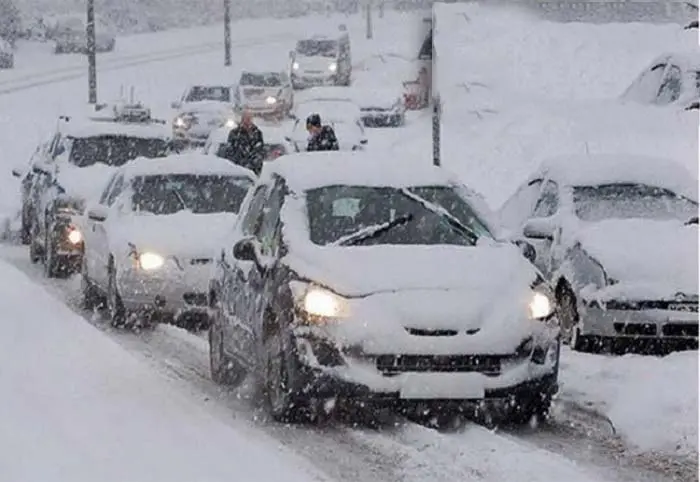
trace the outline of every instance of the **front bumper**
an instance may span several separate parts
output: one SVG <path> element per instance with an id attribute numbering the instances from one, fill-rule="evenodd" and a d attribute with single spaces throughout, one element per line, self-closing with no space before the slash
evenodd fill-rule
<path id="1" fill-rule="evenodd" d="M 308 73 L 302 72 L 300 73 L 292 73 L 291 79 L 292 83 L 295 88 L 306 88 L 320 86 L 332 86 L 337 84 L 337 78 L 336 74 L 324 73 Z"/>
<path id="2" fill-rule="evenodd" d="M 404 120 L 404 114 L 398 112 L 388 111 L 380 111 L 376 112 L 363 112 L 362 117 L 363 124 L 367 127 L 387 127 L 398 126 L 402 124 Z"/>

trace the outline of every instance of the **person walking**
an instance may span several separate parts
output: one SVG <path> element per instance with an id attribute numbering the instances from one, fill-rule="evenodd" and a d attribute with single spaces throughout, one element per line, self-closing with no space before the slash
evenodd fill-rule
<path id="1" fill-rule="evenodd" d="M 332 127 L 328 125 L 322 125 L 322 121 L 319 114 L 311 114 L 306 121 L 306 128 L 310 135 L 308 142 L 307 149 L 308 152 L 321 151 L 339 151 L 339 144 L 335 133 Z"/>
<path id="2" fill-rule="evenodd" d="M 244 110 L 240 122 L 235 128 L 231 130 L 228 136 L 228 147 L 227 158 L 236 164 L 249 169 L 259 175 L 262 169 L 265 154 L 263 134 L 253 121 L 252 115 L 248 112 Z"/>

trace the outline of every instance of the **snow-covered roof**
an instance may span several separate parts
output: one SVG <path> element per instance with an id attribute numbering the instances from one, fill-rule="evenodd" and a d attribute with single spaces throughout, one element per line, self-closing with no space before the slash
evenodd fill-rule
<path id="1" fill-rule="evenodd" d="M 342 121 L 360 118 L 361 114 L 360 107 L 355 103 L 351 101 L 341 100 L 315 100 L 310 102 L 297 103 L 295 110 L 296 117 L 305 117 L 313 113 L 318 113 L 321 117 L 323 121 Z"/>
<path id="2" fill-rule="evenodd" d="M 103 121 L 94 121 L 87 119 L 72 119 L 69 121 L 62 121 L 60 128 L 61 132 L 68 136 L 79 138 L 107 135 L 117 135 L 144 138 L 152 138 L 169 139 L 171 136 L 171 131 L 166 125 L 155 123 L 134 123 Z"/>
<path id="3" fill-rule="evenodd" d="M 356 94 L 354 89 L 352 87 L 330 86 L 322 86 L 320 87 L 313 87 L 309 89 L 295 93 L 295 99 L 298 104 L 323 99 L 338 99 L 353 100 Z"/>
<path id="4" fill-rule="evenodd" d="M 698 180 L 680 163 L 667 158 L 635 155 L 605 154 L 583 155 L 579 154 L 552 158 L 545 160 L 531 179 L 540 178 L 544 176 L 548 177 L 562 185 L 575 186 L 596 185 L 610 183 L 639 183 L 666 188 L 697 200 Z"/>
<path id="5" fill-rule="evenodd" d="M 151 159 L 147 158 L 139 158 L 130 162 L 121 168 L 126 175 L 130 177 L 164 174 L 215 174 L 247 177 L 252 180 L 256 179 L 255 173 L 220 157 L 198 153 L 187 153 L 167 156 L 162 158 Z"/>
<path id="6" fill-rule="evenodd" d="M 275 162 L 264 165 L 260 178 L 269 179 L 274 173 L 282 177 L 294 193 L 325 186 L 338 185 L 348 185 L 401 188 L 415 186 L 440 185 L 456 185 L 460 182 L 448 171 L 428 163 L 422 166 L 412 164 L 409 170 L 403 158 L 394 160 L 364 152 L 342 151 L 329 152 L 297 153 L 279 157 Z"/>
<path id="7" fill-rule="evenodd" d="M 667 52 L 655 58 L 654 64 L 662 60 L 669 59 L 673 63 L 679 66 L 683 70 L 696 71 L 700 70 L 700 50 Z"/>
<path id="8" fill-rule="evenodd" d="M 232 103 L 230 102 L 214 100 L 206 100 L 202 101 L 186 101 L 182 103 L 180 110 L 183 112 L 224 112 L 229 111 L 233 112 L 234 108 Z"/>
<path id="9" fill-rule="evenodd" d="M 397 98 L 401 96 L 402 91 L 398 84 L 394 86 L 374 86 L 370 89 L 354 87 L 314 87 L 295 96 L 298 104 L 303 104 L 317 102 L 349 101 L 361 106 L 378 103 L 383 104 L 388 102 L 393 103 Z"/>

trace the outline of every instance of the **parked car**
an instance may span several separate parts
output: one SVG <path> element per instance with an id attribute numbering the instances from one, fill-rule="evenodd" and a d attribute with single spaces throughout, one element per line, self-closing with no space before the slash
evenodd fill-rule
<path id="1" fill-rule="evenodd" d="M 341 150 L 363 150 L 368 142 L 365 132 L 360 109 L 355 103 L 349 100 L 337 98 L 338 99 L 328 99 L 314 100 L 307 102 L 298 102 L 294 114 L 296 119 L 291 131 L 286 140 L 291 144 L 296 152 L 301 152 L 306 150 L 308 139 L 305 122 L 307 117 L 314 113 L 320 115 L 323 123 L 331 125 L 335 131 Z"/>
<path id="2" fill-rule="evenodd" d="M 87 309 L 107 305 L 111 323 L 116 326 L 137 324 L 143 326 L 157 320 L 170 321 L 190 329 L 208 327 L 207 289 L 214 255 L 223 235 L 229 232 L 235 220 L 242 201 L 256 177 L 252 172 L 217 157 L 191 153 L 170 156 L 160 159 L 137 159 L 120 168 L 106 185 L 98 201 L 89 207 L 80 223 L 84 226 L 85 248 L 81 271 L 83 300 Z"/>
<path id="3" fill-rule="evenodd" d="M 526 238 L 536 249 L 536 264 L 555 286 L 563 332 L 574 350 L 595 351 L 617 347 L 628 349 L 635 344 L 645 347 L 664 344 L 673 347 L 698 347 L 698 201 L 696 177 L 672 160 L 639 156 L 612 155 L 560 156 L 544 162 L 500 209 L 500 217 L 503 225 Z"/>
<path id="4" fill-rule="evenodd" d="M 236 104 L 239 110 L 245 109 L 255 116 L 283 119 L 291 113 L 294 101 L 294 94 L 289 75 L 285 72 L 252 72 L 244 71 L 241 75 L 236 92 Z"/>
<path id="5" fill-rule="evenodd" d="M 172 103 L 171 108 L 178 110 L 173 121 L 173 137 L 180 143 L 186 146 L 202 146 L 211 132 L 223 126 L 231 128 L 235 127 L 237 116 L 234 98 L 234 87 L 229 85 L 213 84 L 189 85 L 179 100 Z"/>
<path id="6" fill-rule="evenodd" d="M 292 63 L 291 81 L 295 89 L 300 89 L 322 85 L 350 85 L 352 81 L 352 59 L 350 43 L 350 38 L 346 31 L 335 36 L 316 35 L 309 38 L 299 40 L 294 49 L 290 53 L 290 59 Z"/>
<path id="7" fill-rule="evenodd" d="M 364 153 L 336 152 L 288 155 L 264 166 L 260 179 L 245 199 L 231 239 L 222 250 L 209 297 L 215 315 L 209 335 L 212 378 L 219 383 L 239 384 L 247 372 L 257 373 L 263 385 L 268 409 L 274 418 L 284 420 L 314 413 L 327 399 L 340 399 L 369 408 L 386 407 L 410 410 L 419 406 L 437 411 L 455 409 L 492 410 L 513 421 L 524 422 L 546 413 L 556 389 L 559 364 L 558 324 L 552 290 L 514 245 L 495 241 L 489 220 L 472 207 L 470 192 L 440 168 L 426 164 L 407 171 L 403 162 L 387 159 L 379 170 L 375 158 Z"/>
<path id="8" fill-rule="evenodd" d="M 284 139 L 287 132 L 286 128 L 279 126 L 271 126 L 263 124 L 257 124 L 263 134 L 265 155 L 264 161 L 272 161 L 283 155 L 289 153 L 290 149 L 289 143 Z M 213 155 L 224 158 L 228 158 L 228 136 L 231 130 L 229 127 L 223 127 L 212 132 L 204 145 L 203 152 L 209 155 Z"/>

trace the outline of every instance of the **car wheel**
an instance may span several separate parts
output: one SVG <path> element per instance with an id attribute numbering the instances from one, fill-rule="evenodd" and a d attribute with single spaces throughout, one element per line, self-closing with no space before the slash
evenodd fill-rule
<path id="1" fill-rule="evenodd" d="M 552 394 L 539 392 L 517 399 L 515 404 L 508 416 L 507 421 L 508 424 L 522 426 L 534 423 L 536 424 L 544 422 L 548 419 L 552 402 Z"/>
<path id="2" fill-rule="evenodd" d="M 92 311 L 101 308 L 104 304 L 104 299 L 100 292 L 90 280 L 87 268 L 87 262 L 84 255 L 81 264 L 81 281 L 82 307 L 87 310 Z"/>
<path id="3" fill-rule="evenodd" d="M 48 225 L 45 230 L 45 240 L 44 245 L 45 249 L 44 260 L 44 273 L 47 278 L 55 278 L 64 277 L 69 271 L 67 264 L 56 252 L 56 249 L 51 240 L 51 229 Z"/>
<path id="4" fill-rule="evenodd" d="M 115 327 L 122 327 L 126 325 L 128 316 L 117 287 L 116 280 L 116 269 L 114 266 L 113 261 L 110 261 L 107 295 L 107 305 L 110 322 L 111 325 Z"/>
<path id="5" fill-rule="evenodd" d="M 38 230 L 35 220 L 34 222 L 33 220 L 30 232 L 31 230 L 29 247 L 29 251 L 30 263 L 34 264 L 38 263 L 42 257 L 42 252 L 37 242 Z"/>
<path id="6" fill-rule="evenodd" d="M 223 345 L 223 335 L 220 323 L 215 318 L 209 330 L 209 347 L 210 369 L 212 380 L 217 384 L 222 385 L 236 387 L 242 383 L 246 375 L 246 371 L 237 363 L 224 354 Z"/>
<path id="7" fill-rule="evenodd" d="M 576 297 L 568 284 L 562 284 L 558 291 L 557 298 L 560 310 L 560 320 L 562 332 L 562 342 L 569 345 L 573 351 L 592 352 L 596 344 L 594 336 L 582 335 L 578 325 L 580 320 L 578 312 Z"/>

